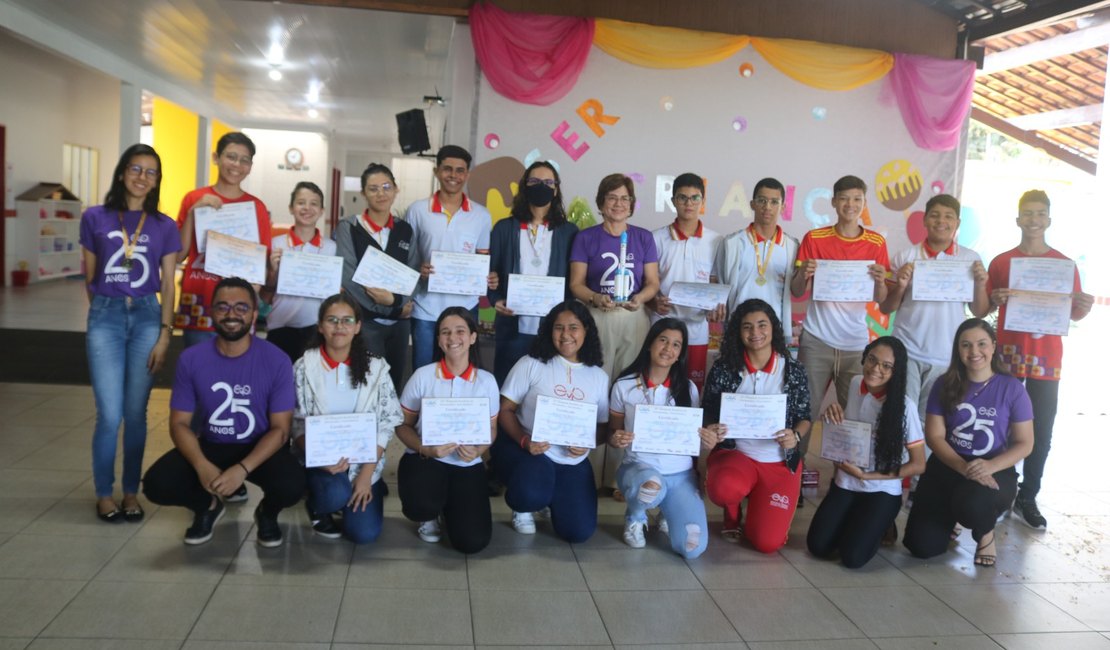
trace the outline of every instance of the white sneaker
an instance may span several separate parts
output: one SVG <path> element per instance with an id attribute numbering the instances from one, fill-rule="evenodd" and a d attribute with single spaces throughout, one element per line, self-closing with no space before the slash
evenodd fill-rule
<path id="1" fill-rule="evenodd" d="M 646 525 L 644 522 L 626 522 L 623 534 L 623 538 L 626 544 L 634 548 L 644 548 L 646 544 L 644 533 Z"/>
<path id="2" fill-rule="evenodd" d="M 666 519 L 661 515 L 657 518 L 657 529 L 660 533 L 665 535 L 669 535 L 669 527 Z"/>
<path id="3" fill-rule="evenodd" d="M 514 512 L 512 518 L 512 524 L 515 531 L 521 534 L 530 535 L 535 534 L 536 528 L 534 517 L 532 513 L 524 512 Z"/>
<path id="4" fill-rule="evenodd" d="M 418 529 L 418 536 L 424 541 L 430 543 L 436 543 L 440 541 L 441 537 L 441 531 L 438 519 L 433 519 L 422 523 Z"/>

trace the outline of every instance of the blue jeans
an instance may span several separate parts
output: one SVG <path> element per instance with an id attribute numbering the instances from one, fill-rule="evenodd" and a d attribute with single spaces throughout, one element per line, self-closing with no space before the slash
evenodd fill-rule
<path id="1" fill-rule="evenodd" d="M 95 491 L 98 498 L 112 496 L 118 433 L 121 420 L 124 424 L 122 488 L 125 494 L 138 494 L 147 430 L 147 406 L 154 378 L 147 370 L 148 358 L 160 335 L 161 308 L 154 294 L 136 299 L 93 296 L 88 313 L 86 345 L 89 372 L 95 399 L 97 414 L 92 443 L 92 463 Z"/>
<path id="2" fill-rule="evenodd" d="M 625 462 L 620 465 L 617 472 L 617 483 L 626 498 L 626 518 L 628 522 L 647 522 L 647 509 L 659 507 L 668 524 L 672 550 L 688 559 L 696 558 L 704 552 L 708 542 L 707 519 L 704 503 L 697 489 L 695 474 L 692 470 L 671 474 L 663 474 L 649 465 L 641 463 Z M 654 482 L 660 485 L 658 489 L 643 488 L 645 482 Z"/>
<path id="3" fill-rule="evenodd" d="M 534 512 L 550 506 L 552 526 L 559 537 L 571 543 L 584 543 L 596 530 L 598 505 L 593 470 L 588 458 L 577 465 L 557 464 L 545 455 L 533 455 L 523 449 L 507 435 L 501 435 L 495 440 L 492 450 L 495 471 L 506 488 L 505 499 L 510 508 L 517 512 Z"/>
<path id="4" fill-rule="evenodd" d="M 383 518 L 384 483 L 381 479 L 372 484 L 371 489 L 372 499 L 365 510 L 354 511 L 348 504 L 352 493 L 352 484 L 346 472 L 332 474 L 321 468 L 308 468 L 306 475 L 309 493 L 308 502 L 310 511 L 316 515 L 328 514 L 342 510 L 342 528 L 344 535 L 356 544 L 362 544 L 375 541 L 381 534 Z"/>
<path id="5" fill-rule="evenodd" d="M 432 363 L 434 351 L 437 345 L 437 337 L 435 329 L 436 322 L 423 320 L 413 317 L 411 321 L 412 329 L 412 342 L 413 346 L 412 353 L 412 367 L 413 373 L 419 368 Z M 476 306 L 469 310 L 477 323 L 478 320 L 478 308 Z"/>
<path id="6" fill-rule="evenodd" d="M 503 384 L 509 372 L 519 359 L 528 354 L 536 335 L 524 334 L 519 332 L 518 325 L 518 319 L 499 316 L 495 320 L 495 351 L 494 376 L 499 386 Z"/>

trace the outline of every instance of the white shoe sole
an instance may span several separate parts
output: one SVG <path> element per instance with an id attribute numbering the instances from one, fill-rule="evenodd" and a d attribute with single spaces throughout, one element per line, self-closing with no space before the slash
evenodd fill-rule
<path id="1" fill-rule="evenodd" d="M 226 507 L 222 507 L 212 524 L 212 528 L 209 533 L 209 534 L 201 538 L 191 538 L 185 537 L 183 540 L 186 545 L 200 545 L 209 542 L 213 537 L 216 524 L 223 518 L 226 513 Z"/>

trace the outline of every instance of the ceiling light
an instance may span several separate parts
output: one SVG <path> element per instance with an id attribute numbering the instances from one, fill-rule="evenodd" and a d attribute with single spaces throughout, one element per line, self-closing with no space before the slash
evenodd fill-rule
<path id="1" fill-rule="evenodd" d="M 320 97 L 320 91 L 322 84 L 316 80 L 312 80 L 309 84 L 308 94 L 307 92 L 306 97 L 309 104 L 315 104 L 319 103 Z"/>
<path id="2" fill-rule="evenodd" d="M 281 65 L 284 61 L 284 49 L 281 44 L 275 41 L 271 45 L 266 57 L 268 62 L 272 65 Z"/>
<path id="3" fill-rule="evenodd" d="M 268 74 L 270 79 L 274 81 L 280 81 L 283 77 L 282 72 L 276 68 L 272 68 Z"/>
<path id="4" fill-rule="evenodd" d="M 314 119 L 316 119 L 319 115 L 319 114 L 318 110 L 314 108 L 310 108 L 307 112 L 309 118 Z"/>

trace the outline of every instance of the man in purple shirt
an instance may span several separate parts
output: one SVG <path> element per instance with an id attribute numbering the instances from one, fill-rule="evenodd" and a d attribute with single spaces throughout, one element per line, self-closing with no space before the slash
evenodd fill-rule
<path id="1" fill-rule="evenodd" d="M 264 496 L 255 511 L 258 544 L 265 547 L 281 546 L 284 537 L 276 519 L 281 510 L 298 502 L 304 492 L 304 473 L 287 446 L 295 402 L 293 374 L 289 358 L 277 347 L 250 334 L 257 314 L 257 296 L 250 284 L 240 278 L 225 278 L 213 289 L 212 304 L 216 339 L 186 349 L 179 358 L 171 397 L 170 434 L 175 447 L 152 465 L 144 478 L 144 494 L 155 504 L 185 506 L 195 512 L 194 524 L 185 532 L 184 542 L 193 546 L 211 540 L 213 527 L 226 511 L 223 502 L 248 480 L 262 488 Z"/>

